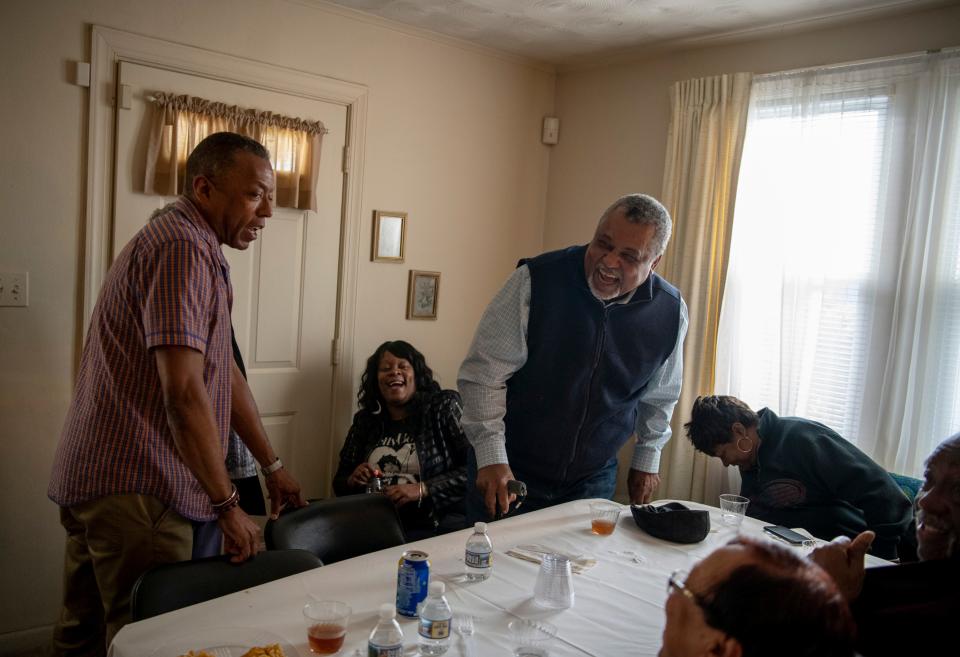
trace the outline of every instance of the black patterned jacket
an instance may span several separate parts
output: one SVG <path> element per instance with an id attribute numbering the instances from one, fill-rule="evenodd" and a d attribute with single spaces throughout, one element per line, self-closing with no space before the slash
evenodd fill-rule
<path id="1" fill-rule="evenodd" d="M 422 480 L 428 488 L 431 504 L 425 505 L 430 511 L 434 526 L 448 513 L 463 513 L 466 482 L 466 452 L 468 443 L 460 424 L 462 406 L 459 393 L 452 390 L 443 390 L 431 396 L 424 404 L 414 436 Z M 334 493 L 339 496 L 364 492 L 364 487 L 350 487 L 347 480 L 356 467 L 367 459 L 368 455 L 381 439 L 384 431 L 383 414 L 375 414 L 359 411 L 355 415 L 341 452 L 338 469 L 333 482 Z"/>

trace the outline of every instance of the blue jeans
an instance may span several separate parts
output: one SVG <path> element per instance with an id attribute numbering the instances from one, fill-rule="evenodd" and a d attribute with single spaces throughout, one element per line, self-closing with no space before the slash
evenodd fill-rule
<path id="1" fill-rule="evenodd" d="M 191 521 L 193 528 L 193 546 L 191 559 L 195 560 L 220 555 L 222 552 L 222 546 L 223 536 L 216 520 L 210 521 Z"/>
<path id="2" fill-rule="evenodd" d="M 511 466 L 514 476 L 527 485 L 528 494 L 519 510 L 514 510 L 511 506 L 510 516 L 525 513 L 575 500 L 597 498 L 612 499 L 615 492 L 618 468 L 617 459 L 613 458 L 596 472 L 582 479 L 572 482 L 541 481 L 525 476 L 520 468 Z M 488 518 L 481 494 L 476 488 L 477 466 L 474 450 L 469 448 L 467 458 L 467 477 L 466 508 L 468 527 L 479 521 L 489 521 L 494 519 Z"/>

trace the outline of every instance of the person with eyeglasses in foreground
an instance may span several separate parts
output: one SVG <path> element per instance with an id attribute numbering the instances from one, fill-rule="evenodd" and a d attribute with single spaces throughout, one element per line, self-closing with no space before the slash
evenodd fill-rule
<path id="1" fill-rule="evenodd" d="M 740 537 L 710 554 L 687 573 L 676 571 L 669 577 L 665 627 L 659 657 L 766 657 L 847 657 L 854 654 L 855 625 L 846 599 L 832 578 L 814 562 L 803 558 L 789 548 L 764 541 Z"/>
<path id="2" fill-rule="evenodd" d="M 810 558 L 832 575 L 850 602 L 858 628 L 857 652 L 866 657 L 911 654 L 945 654 L 945 647 L 956 642 L 954 624 L 960 617 L 960 432 L 939 443 L 926 461 L 923 485 L 916 498 L 918 562 L 865 569 L 864 555 L 874 537 L 873 532 L 866 531 L 851 540 L 843 536 L 813 552 Z"/>

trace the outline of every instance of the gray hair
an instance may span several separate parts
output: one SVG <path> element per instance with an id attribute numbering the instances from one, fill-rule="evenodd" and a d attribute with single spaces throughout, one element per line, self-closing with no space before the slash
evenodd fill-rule
<path id="1" fill-rule="evenodd" d="M 235 154 L 239 151 L 248 152 L 269 162 L 270 155 L 267 149 L 256 140 L 236 133 L 226 132 L 218 132 L 210 135 L 205 138 L 196 146 L 187 159 L 185 177 L 184 194 L 192 199 L 193 189 L 193 182 L 196 177 L 201 175 L 209 179 L 215 178 L 233 164 Z"/>
<path id="2" fill-rule="evenodd" d="M 927 459 L 927 464 L 936 457 L 942 454 L 951 462 L 955 462 L 960 463 L 960 431 L 947 438 L 937 445 Z"/>
<path id="3" fill-rule="evenodd" d="M 648 255 L 652 258 L 663 255 L 672 232 L 672 221 L 668 211 L 658 200 L 651 196 L 644 194 L 635 193 L 622 196 L 607 208 L 601 216 L 599 223 L 605 221 L 612 213 L 622 208 L 626 217 L 629 222 L 644 225 L 651 225 L 655 227 L 653 246 L 655 251 Z"/>

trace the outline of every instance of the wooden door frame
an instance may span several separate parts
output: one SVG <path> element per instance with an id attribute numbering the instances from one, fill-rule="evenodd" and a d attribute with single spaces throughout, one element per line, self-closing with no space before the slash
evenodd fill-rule
<path id="1" fill-rule="evenodd" d="M 321 470 L 324 490 L 330 491 L 336 438 L 346 434 L 353 411 L 354 361 L 357 275 L 360 258 L 359 248 L 368 88 L 363 85 L 101 26 L 93 25 L 91 35 L 91 73 L 89 99 L 84 270 L 83 281 L 82 322 L 84 339 L 99 291 L 112 260 L 112 219 L 115 143 L 115 96 L 118 62 L 124 61 L 258 88 L 345 106 L 347 124 L 343 162 L 344 177 L 342 202 L 335 332 L 330 354 L 333 371 L 331 413 L 326 461 Z M 339 153 L 326 153 L 325 157 L 341 157 Z"/>

